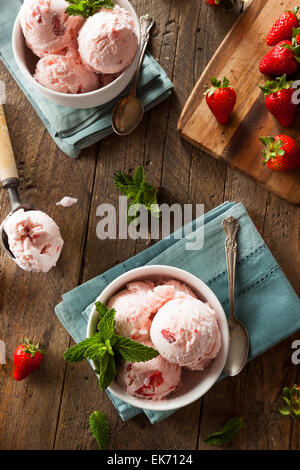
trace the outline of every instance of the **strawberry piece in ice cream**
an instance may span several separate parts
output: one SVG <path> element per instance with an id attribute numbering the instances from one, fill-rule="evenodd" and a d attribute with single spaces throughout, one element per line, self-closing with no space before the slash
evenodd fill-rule
<path id="1" fill-rule="evenodd" d="M 104 74 L 113 74 L 122 72 L 132 62 L 137 50 L 138 41 L 134 26 L 133 18 L 129 12 L 117 5 L 112 9 L 108 9 L 102 8 L 99 12 L 88 18 L 78 34 L 78 50 L 84 64 L 90 68 L 93 72 Z"/>
<path id="2" fill-rule="evenodd" d="M 70 46 L 76 41 L 79 30 L 84 23 L 84 19 L 79 16 L 68 16 L 65 11 L 69 4 L 64 0 L 25 0 L 20 11 L 20 20 L 23 33 L 28 46 L 39 58 L 48 53 L 57 53 Z"/>
<path id="3" fill-rule="evenodd" d="M 34 77 L 36 81 L 45 87 L 60 93 L 77 94 L 89 92 L 99 88 L 99 80 L 96 74 L 86 69 L 82 63 L 79 54 L 74 50 L 70 49 L 67 54 L 46 54 L 38 61 Z"/>
<path id="4" fill-rule="evenodd" d="M 201 301 L 190 296 L 173 299 L 164 304 L 158 311 L 152 322 L 150 333 L 152 344 L 164 358 L 171 363 L 177 364 L 181 366 L 185 366 L 193 370 L 202 370 L 207 367 L 211 360 L 217 356 L 221 346 L 221 337 L 216 316 L 215 311 L 206 304 Z"/>
<path id="5" fill-rule="evenodd" d="M 45 213 L 37 210 L 25 211 L 21 209 L 8 216 L 4 221 L 2 226 L 7 235 L 9 247 L 15 258 L 16 263 L 25 271 L 33 271 L 46 273 L 55 265 L 60 255 L 63 243 L 59 229 L 53 220 Z"/>
<path id="6" fill-rule="evenodd" d="M 157 400 L 163 399 L 172 392 L 176 390 L 180 384 L 181 376 L 181 369 L 178 365 L 169 363 L 160 356 L 146 362 L 125 363 L 118 372 L 117 380 L 121 387 L 131 395 L 139 398 Z"/>

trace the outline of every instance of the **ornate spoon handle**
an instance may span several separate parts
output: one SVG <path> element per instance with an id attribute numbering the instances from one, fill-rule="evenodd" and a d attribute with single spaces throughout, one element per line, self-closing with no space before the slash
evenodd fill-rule
<path id="1" fill-rule="evenodd" d="M 147 15 L 143 15 L 140 19 L 141 31 L 141 36 L 142 46 L 139 60 L 138 65 L 133 78 L 131 87 L 130 91 L 130 95 L 135 97 L 136 95 L 136 87 L 139 74 L 140 70 L 146 50 L 149 41 L 150 35 L 150 33 L 149 35 L 151 29 L 154 24 L 154 20 L 148 15 L 150 14 L 145 14 Z"/>
<path id="2" fill-rule="evenodd" d="M 237 247 L 236 234 L 239 227 L 239 223 L 238 220 L 231 216 L 223 220 L 223 227 L 227 237 L 226 236 L 225 247 L 227 264 L 228 276 L 229 302 L 229 317 L 235 319 L 234 297 L 235 279 L 236 261 Z"/>

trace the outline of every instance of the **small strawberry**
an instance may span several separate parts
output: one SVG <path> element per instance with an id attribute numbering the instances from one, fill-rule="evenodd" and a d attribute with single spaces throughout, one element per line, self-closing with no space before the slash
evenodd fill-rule
<path id="1" fill-rule="evenodd" d="M 282 126 L 288 127 L 292 124 L 297 106 L 293 103 L 292 98 L 295 91 L 292 87 L 294 81 L 286 81 L 286 73 L 283 76 L 273 81 L 267 81 L 265 86 L 259 86 L 265 95 L 265 105 L 269 112 L 273 114 Z"/>
<path id="2" fill-rule="evenodd" d="M 294 38 L 293 43 L 290 41 L 282 41 L 277 44 L 270 52 L 265 55 L 260 63 L 259 68 L 260 72 L 267 75 L 273 75 L 280 76 L 284 74 L 291 75 L 295 73 L 299 69 L 300 53 L 300 46 L 296 45 L 295 39 Z"/>
<path id="3" fill-rule="evenodd" d="M 299 28 L 299 18 L 298 20 L 297 15 L 299 8 L 298 6 L 291 11 L 287 11 L 283 12 L 277 20 L 276 20 L 269 33 L 266 40 L 267 45 L 272 46 L 277 45 L 280 41 L 287 40 L 291 40 L 293 35 L 293 28 Z"/>
<path id="4" fill-rule="evenodd" d="M 235 105 L 236 101 L 236 94 L 235 90 L 231 87 L 229 87 L 229 81 L 225 76 L 222 82 L 214 77 L 211 78 L 211 83 L 213 86 L 208 89 L 204 94 L 206 97 L 206 101 L 210 109 L 220 124 L 226 124 Z"/>
<path id="5" fill-rule="evenodd" d="M 212 6 L 219 6 L 222 1 L 223 0 L 206 0 L 207 3 Z"/>
<path id="6" fill-rule="evenodd" d="M 285 135 L 280 135 L 273 137 L 261 137 L 260 140 L 267 148 L 262 151 L 262 154 L 264 158 L 263 164 L 267 164 L 268 167 L 273 170 L 279 172 L 293 169 L 300 168 L 300 148 L 296 142 L 291 138 Z"/>
<path id="7" fill-rule="evenodd" d="M 36 369 L 39 367 L 42 361 L 45 351 L 39 349 L 39 343 L 35 347 L 32 342 L 26 339 L 16 348 L 14 355 L 14 363 L 15 369 L 13 374 L 16 381 L 22 380 L 32 373 Z"/>

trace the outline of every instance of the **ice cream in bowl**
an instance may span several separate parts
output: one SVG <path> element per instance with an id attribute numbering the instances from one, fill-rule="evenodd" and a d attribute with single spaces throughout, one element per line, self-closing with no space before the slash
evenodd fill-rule
<path id="1" fill-rule="evenodd" d="M 156 358 L 143 362 L 129 362 L 121 361 L 118 366 L 116 378 L 109 386 L 109 391 L 122 400 L 136 407 L 153 410 L 170 410 L 186 406 L 204 395 L 216 382 L 223 369 L 228 351 L 229 336 L 226 316 L 218 299 L 208 286 L 192 274 L 175 267 L 159 265 L 153 265 L 134 269 L 118 277 L 105 288 L 97 300 L 111 309 L 115 309 L 115 331 L 118 336 L 126 337 L 153 348 L 159 353 Z M 97 330 L 99 316 L 95 306 L 90 315 L 87 330 L 87 337 L 93 336 Z"/>
<path id="2" fill-rule="evenodd" d="M 138 18 L 132 6 L 128 0 L 106 0 L 113 8 L 101 8 L 90 16 L 86 17 L 65 13 L 70 3 L 64 0 L 24 0 L 14 25 L 12 41 L 15 60 L 20 70 L 30 84 L 44 96 L 60 105 L 76 108 L 86 108 L 93 107 L 107 103 L 119 95 L 130 82 L 137 67 L 140 51 L 140 27 Z"/>

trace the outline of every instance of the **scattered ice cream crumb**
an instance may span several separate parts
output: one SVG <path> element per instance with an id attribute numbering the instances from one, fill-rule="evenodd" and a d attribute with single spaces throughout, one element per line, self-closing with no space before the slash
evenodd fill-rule
<path id="1" fill-rule="evenodd" d="M 57 206 L 70 207 L 78 202 L 78 200 L 77 198 L 73 198 L 68 196 L 66 196 L 62 198 L 61 201 L 57 202 L 56 203 Z"/>

